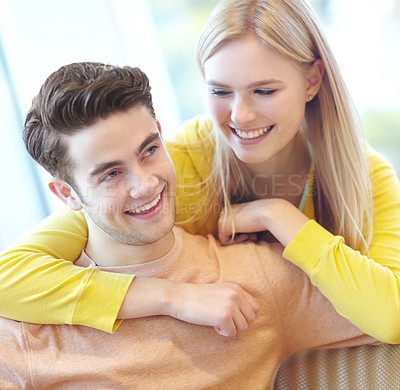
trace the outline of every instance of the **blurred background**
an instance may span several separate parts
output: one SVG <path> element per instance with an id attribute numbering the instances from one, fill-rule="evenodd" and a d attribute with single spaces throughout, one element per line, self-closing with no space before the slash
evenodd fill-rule
<path id="1" fill-rule="evenodd" d="M 0 197 L 0 250 L 53 211 L 64 206 L 47 189 L 48 175 L 34 164 L 28 155 L 21 139 L 22 126 L 27 109 L 47 76 L 64 64 L 79 61 L 97 61 L 121 65 L 140 66 L 148 75 L 152 84 L 156 112 L 163 126 L 164 136 L 169 137 L 182 122 L 196 114 L 205 113 L 202 79 L 194 63 L 194 45 L 197 34 L 218 0 L 0 0 L 0 163 L 3 169 Z M 327 35 L 362 119 L 369 142 L 390 160 L 400 174 L 400 0 L 311 0 L 321 19 Z"/>

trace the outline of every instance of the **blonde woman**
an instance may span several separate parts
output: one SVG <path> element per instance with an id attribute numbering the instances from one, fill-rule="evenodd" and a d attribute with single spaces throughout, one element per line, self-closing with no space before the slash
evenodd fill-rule
<path id="1" fill-rule="evenodd" d="M 364 331 L 380 340 L 391 343 L 400 343 L 400 189 L 398 180 L 390 164 L 365 144 L 356 113 L 335 61 L 315 16 L 307 2 L 302 0 L 223 0 L 214 9 L 198 40 L 198 61 L 206 82 L 210 118 L 199 116 L 185 123 L 173 142 L 167 144 L 175 165 L 178 181 L 177 206 L 177 222 L 193 233 L 218 235 L 224 243 L 254 239 L 276 239 L 285 247 L 284 256 L 305 271 L 312 281 L 333 304 L 338 312 Z M 156 314 L 168 314 L 192 322 L 224 328 L 212 315 L 207 323 L 207 306 L 197 310 L 200 301 L 213 296 L 209 285 L 197 286 L 175 284 L 166 287 L 167 281 L 136 279 L 76 268 L 72 264 L 85 246 L 87 232 L 83 217 L 78 213 L 64 212 L 46 220 L 2 255 L 1 283 L 3 287 L 0 314 L 20 320 L 44 323 L 54 322 L 83 324 L 108 331 L 115 330 L 116 319 Z M 233 325 L 223 333 L 231 335 L 245 328 L 246 324 L 238 325 Z M 100 314 L 93 303 L 100 299 L 106 303 Z M 158 307 L 168 296 L 166 310 Z M 261 225 L 259 215 L 269 222 Z"/>

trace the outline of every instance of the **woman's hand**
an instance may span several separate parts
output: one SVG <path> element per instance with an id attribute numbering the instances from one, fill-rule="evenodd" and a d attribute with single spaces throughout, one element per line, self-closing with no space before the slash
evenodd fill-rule
<path id="1" fill-rule="evenodd" d="M 270 231 L 281 244 L 285 246 L 294 238 L 296 234 L 309 219 L 291 203 L 283 199 L 262 199 L 240 204 L 232 205 L 232 215 L 225 215 L 224 209 L 221 213 L 218 224 L 218 236 L 221 243 L 225 245 L 249 240 L 254 240 L 254 233 L 264 231 Z M 234 220 L 235 228 L 235 237 L 232 241 L 232 219 Z"/>
<path id="2" fill-rule="evenodd" d="M 246 241 L 256 241 L 257 237 L 255 233 L 268 230 L 265 224 L 265 222 L 261 215 L 261 211 L 266 207 L 264 200 L 257 200 L 255 201 L 232 205 L 231 210 L 231 215 L 226 214 L 226 208 L 221 212 L 218 223 L 218 238 L 223 245 L 234 244 Z M 235 234 L 232 240 L 233 225 L 234 223 L 234 230 Z"/>
<path id="3" fill-rule="evenodd" d="M 180 320 L 200 325 L 205 325 L 212 326 L 221 335 L 229 337 L 234 336 L 240 331 L 246 330 L 251 322 L 255 319 L 259 306 L 256 300 L 248 293 L 237 284 L 220 282 L 207 284 L 191 284 L 178 282 L 173 290 L 173 296 L 171 296 L 171 309 L 168 310 L 169 315 Z"/>
<path id="4" fill-rule="evenodd" d="M 221 335 L 229 337 L 234 336 L 240 331 L 245 330 L 254 319 L 259 308 L 257 301 L 237 284 L 220 282 L 205 284 L 193 284 L 157 278 L 140 278 L 136 277 L 129 288 L 118 315 L 119 319 L 136 318 L 158 315 L 168 315 L 183 321 L 199 325 L 211 326 Z"/>

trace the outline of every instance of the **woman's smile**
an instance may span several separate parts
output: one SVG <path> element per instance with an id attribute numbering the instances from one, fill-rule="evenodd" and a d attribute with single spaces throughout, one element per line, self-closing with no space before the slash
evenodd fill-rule
<path id="1" fill-rule="evenodd" d="M 268 126 L 256 129 L 248 130 L 241 129 L 232 127 L 231 128 L 236 135 L 242 140 L 258 140 L 267 134 L 273 129 L 274 125 L 270 125 L 272 126 Z"/>

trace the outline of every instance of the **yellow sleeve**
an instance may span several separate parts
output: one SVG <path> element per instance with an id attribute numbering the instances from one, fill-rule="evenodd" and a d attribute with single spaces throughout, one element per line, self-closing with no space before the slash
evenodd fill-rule
<path id="1" fill-rule="evenodd" d="M 369 248 L 369 255 L 365 256 L 346 245 L 342 237 L 333 235 L 313 220 L 309 221 L 298 233 L 283 253 L 284 257 L 300 267 L 309 276 L 312 283 L 331 301 L 338 313 L 348 319 L 366 333 L 384 342 L 391 343 L 400 343 L 400 188 L 399 181 L 393 168 L 381 156 L 371 152 L 369 159 L 371 163 L 374 209 L 373 232 L 373 238 Z"/>
<path id="2" fill-rule="evenodd" d="M 212 131 L 213 127 L 212 122 L 207 116 L 197 116 L 194 118 L 185 122 L 181 128 L 175 135 L 173 140 L 165 142 L 174 164 L 177 178 L 176 207 L 176 224 L 191 233 L 205 235 L 210 233 L 217 236 L 217 224 L 221 206 L 214 194 L 210 185 L 210 176 L 214 150 L 214 140 Z"/>
<path id="3" fill-rule="evenodd" d="M 86 245 L 87 237 L 87 228 L 85 219 L 81 213 L 68 210 L 58 212 L 44 220 L 32 230 L 0 254 L 0 284 L 1 288 L 0 315 L 15 320 L 36 323 L 60 323 L 85 325 L 112 333 L 120 323 L 116 319 L 127 290 L 135 276 L 102 272 L 93 268 L 84 268 L 73 265 L 72 261 L 76 260 Z"/>

